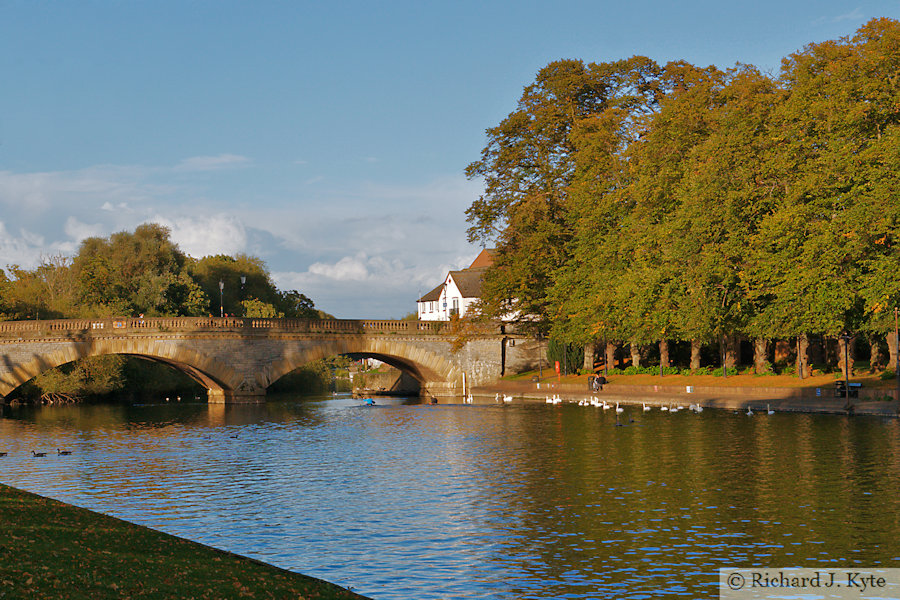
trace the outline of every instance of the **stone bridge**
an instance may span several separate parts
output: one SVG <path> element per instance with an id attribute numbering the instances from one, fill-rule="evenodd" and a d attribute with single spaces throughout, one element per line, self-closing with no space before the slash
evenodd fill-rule
<path id="1" fill-rule="evenodd" d="M 207 388 L 210 402 L 263 402 L 267 388 L 276 380 L 311 361 L 335 355 L 375 358 L 402 370 L 418 380 L 423 396 L 459 396 L 470 386 L 490 384 L 505 374 L 520 372 L 537 366 L 538 347 L 529 339 L 505 333 L 500 325 L 461 332 L 457 323 L 380 320 L 310 320 L 239 318 L 121 318 L 0 322 L 0 399 L 43 371 L 86 357 L 110 354 L 132 355 L 164 363 L 182 371 Z"/>

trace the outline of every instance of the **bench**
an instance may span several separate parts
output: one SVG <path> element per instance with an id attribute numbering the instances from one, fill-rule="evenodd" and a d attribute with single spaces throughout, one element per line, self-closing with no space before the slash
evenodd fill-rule
<path id="1" fill-rule="evenodd" d="M 849 391 L 845 381 L 835 381 L 834 397 L 839 398 L 858 398 L 862 384 L 853 382 L 849 383 Z"/>

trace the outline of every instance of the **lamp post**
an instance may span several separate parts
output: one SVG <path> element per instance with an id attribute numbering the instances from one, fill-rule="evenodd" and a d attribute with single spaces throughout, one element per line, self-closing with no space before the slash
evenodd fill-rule
<path id="1" fill-rule="evenodd" d="M 246 317 L 246 307 L 243 306 L 244 296 L 244 286 L 246 282 L 246 276 L 242 274 L 240 278 L 241 284 L 241 296 L 240 294 L 241 301 L 242 311 L 242 316 Z"/>
<path id="2" fill-rule="evenodd" d="M 224 317 L 224 307 L 223 303 L 224 291 L 224 281 L 220 279 L 219 283 L 220 295 L 220 317 Z"/>
<path id="3" fill-rule="evenodd" d="M 538 332 L 537 337 L 539 348 L 539 380 L 542 379 L 542 360 L 543 356 L 542 347 L 542 334 Z"/>
<path id="4" fill-rule="evenodd" d="M 849 405 L 850 392 L 849 383 L 849 374 L 850 370 L 849 363 L 849 343 L 852 337 L 846 330 L 839 336 L 844 343 L 844 355 L 845 392 Z"/>
<path id="5" fill-rule="evenodd" d="M 608 380 L 608 359 L 609 355 L 608 350 L 608 341 L 604 335 L 603 351 L 604 361 L 603 360 L 604 368 L 604 377 Z"/>
<path id="6" fill-rule="evenodd" d="M 900 326 L 898 326 L 898 308 L 895 306 L 895 338 L 896 342 L 895 351 L 895 375 L 897 387 L 897 399 L 900 400 Z"/>
<path id="7" fill-rule="evenodd" d="M 722 360 L 723 374 L 723 378 L 727 378 L 727 342 L 726 335 L 722 334 L 721 342 L 722 346 Z"/>

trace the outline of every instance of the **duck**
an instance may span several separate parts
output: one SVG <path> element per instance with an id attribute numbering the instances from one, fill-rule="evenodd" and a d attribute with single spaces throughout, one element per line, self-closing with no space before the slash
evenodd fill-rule
<path id="1" fill-rule="evenodd" d="M 72 451 L 65 450 L 61 450 L 57 447 L 57 455 L 62 456 L 72 455 Z"/>
<path id="2" fill-rule="evenodd" d="M 33 457 L 46 457 L 47 453 L 45 452 L 36 452 L 32 450 L 31 452 L 32 452 Z"/>

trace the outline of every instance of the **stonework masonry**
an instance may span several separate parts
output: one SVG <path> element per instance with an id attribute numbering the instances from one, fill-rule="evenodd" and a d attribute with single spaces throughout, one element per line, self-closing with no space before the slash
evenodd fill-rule
<path id="1" fill-rule="evenodd" d="M 459 341 L 453 334 L 442 331 L 443 324 L 402 321 L 297 320 L 216 318 L 181 318 L 139 319 L 122 317 L 109 319 L 12 322 L 0 322 L 0 398 L 45 370 L 88 356 L 119 354 L 140 356 L 166 363 L 185 372 L 207 388 L 210 402 L 263 402 L 267 387 L 279 378 L 313 360 L 340 354 L 377 358 L 402 370 L 418 380 L 423 394 L 437 396 L 462 395 L 464 386 L 490 385 L 503 375 L 519 372 L 536 363 L 537 347 L 532 341 L 490 331 Z"/>

